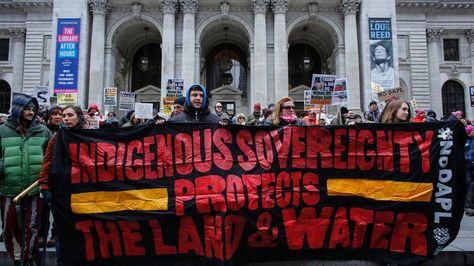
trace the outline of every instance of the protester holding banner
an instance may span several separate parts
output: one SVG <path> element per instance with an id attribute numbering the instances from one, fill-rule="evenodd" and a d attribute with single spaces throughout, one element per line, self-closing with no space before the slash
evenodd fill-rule
<path id="1" fill-rule="evenodd" d="M 282 97 L 277 103 L 275 112 L 276 114 L 273 121 L 273 124 L 278 126 L 293 125 L 305 125 L 304 121 L 297 117 L 296 114 L 295 109 L 295 105 L 293 99 L 289 97 Z"/>
<path id="2" fill-rule="evenodd" d="M 410 122 L 410 116 L 411 118 L 410 112 L 409 105 L 405 102 L 401 100 L 394 100 L 390 102 L 389 102 L 385 108 L 384 109 L 381 115 L 381 122 L 384 123 L 391 123 Z"/>
<path id="3" fill-rule="evenodd" d="M 206 90 L 201 84 L 195 84 L 190 86 L 186 93 L 185 106 L 185 110 L 180 114 L 170 118 L 169 122 L 202 122 L 219 123 L 219 117 L 215 114 L 211 113 L 209 109 L 209 102 L 207 98 Z"/>
<path id="4" fill-rule="evenodd" d="M 48 144 L 45 155 L 39 178 L 38 180 L 40 185 L 40 191 L 47 204 L 49 204 L 52 202 L 53 196 L 50 190 L 49 183 L 50 185 L 50 173 L 53 162 L 53 153 L 56 136 L 55 134 L 51 139 Z M 90 127 L 80 107 L 74 106 L 68 106 L 63 109 L 63 121 L 67 129 L 86 129 Z M 56 239 L 56 253 L 57 265 L 63 265 L 61 256 L 60 255 L 60 243 L 59 239 Z"/>
<path id="5" fill-rule="evenodd" d="M 2 197 L 3 225 L 5 244 L 8 255 L 19 265 L 22 258 L 24 265 L 35 265 L 38 261 L 38 234 L 41 222 L 41 215 L 43 207 L 43 200 L 39 197 L 37 188 L 33 189 L 30 193 L 21 200 L 20 207 L 13 202 L 13 198 L 19 194 L 38 179 L 43 159 L 43 155 L 51 135 L 50 131 L 44 126 L 35 121 L 39 107 L 37 100 L 25 94 L 13 93 L 11 115 L 4 125 L 0 126 L 2 169 L 0 176 L 0 193 Z"/>

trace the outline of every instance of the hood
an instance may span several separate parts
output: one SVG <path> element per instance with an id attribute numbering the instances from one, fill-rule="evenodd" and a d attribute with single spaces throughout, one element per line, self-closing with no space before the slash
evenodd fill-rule
<path id="1" fill-rule="evenodd" d="M 206 90 L 204 86 L 199 84 L 192 84 L 188 89 L 186 93 L 185 106 L 186 109 L 189 110 L 194 109 L 191 107 L 190 98 L 190 94 L 191 88 L 195 87 L 199 87 L 203 93 L 203 100 L 202 105 L 200 109 L 200 111 L 206 110 L 208 107 L 209 102 L 207 98 Z"/>
<path id="2" fill-rule="evenodd" d="M 97 104 L 90 104 L 87 111 L 88 112 L 92 109 L 96 108 L 95 109 L 99 112 L 100 110 Z"/>
<path id="3" fill-rule="evenodd" d="M 20 119 L 23 109 L 31 102 L 33 103 L 36 109 L 33 119 L 34 122 L 38 113 L 39 107 L 39 105 L 37 99 L 25 94 L 21 93 L 13 93 L 12 105 L 11 110 L 11 117 L 14 122 L 19 123 L 20 123 Z"/>

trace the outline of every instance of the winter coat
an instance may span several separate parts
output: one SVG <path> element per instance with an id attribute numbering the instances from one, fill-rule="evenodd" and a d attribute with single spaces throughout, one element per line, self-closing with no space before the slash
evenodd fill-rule
<path id="1" fill-rule="evenodd" d="M 17 195 L 37 180 L 42 166 L 45 149 L 51 136 L 49 129 L 43 125 L 37 123 L 34 118 L 26 130 L 26 134 L 22 135 L 18 132 L 20 117 L 24 107 L 31 101 L 36 104 L 36 110 L 38 110 L 38 105 L 36 99 L 25 97 L 19 100 L 14 98 L 12 105 L 12 114 L 5 124 L 0 126 L 1 157 L 0 184 L 0 195 L 5 196 L 15 196 Z M 29 194 L 34 195 L 38 193 L 38 188 L 34 188 Z"/>
<path id="2" fill-rule="evenodd" d="M 192 108 L 190 101 L 190 94 L 191 90 L 190 89 L 196 85 L 191 85 L 188 89 L 186 93 L 185 108 L 183 112 L 177 115 L 170 118 L 169 122 L 196 122 L 219 123 L 219 117 L 215 114 L 210 112 L 209 107 L 209 102 L 207 99 L 206 89 L 202 85 L 198 85 L 201 89 L 203 93 L 203 99 L 202 106 L 198 109 Z"/>

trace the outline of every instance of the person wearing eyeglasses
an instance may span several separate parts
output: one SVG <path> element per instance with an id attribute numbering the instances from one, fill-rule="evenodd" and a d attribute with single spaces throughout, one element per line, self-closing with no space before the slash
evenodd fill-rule
<path id="1" fill-rule="evenodd" d="M 278 101 L 276 105 L 275 114 L 273 122 L 273 124 L 278 126 L 293 125 L 306 125 L 303 120 L 297 117 L 295 107 L 296 109 L 293 99 L 289 97 L 283 97 Z"/>

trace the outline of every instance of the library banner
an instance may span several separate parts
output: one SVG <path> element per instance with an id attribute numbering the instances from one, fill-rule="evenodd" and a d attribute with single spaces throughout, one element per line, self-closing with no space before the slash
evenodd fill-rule
<path id="1" fill-rule="evenodd" d="M 51 185 L 53 196 L 53 210 L 65 265 L 148 265 L 161 263 L 165 265 L 224 265 L 263 261 L 323 259 L 355 259 L 417 265 L 435 255 L 456 238 L 462 217 L 465 191 L 464 146 L 467 137 L 460 122 L 446 122 L 406 124 L 359 124 L 352 126 L 275 127 L 221 126 L 210 124 L 180 124 L 148 125 L 132 128 L 92 130 L 61 130 L 56 137 Z"/>

